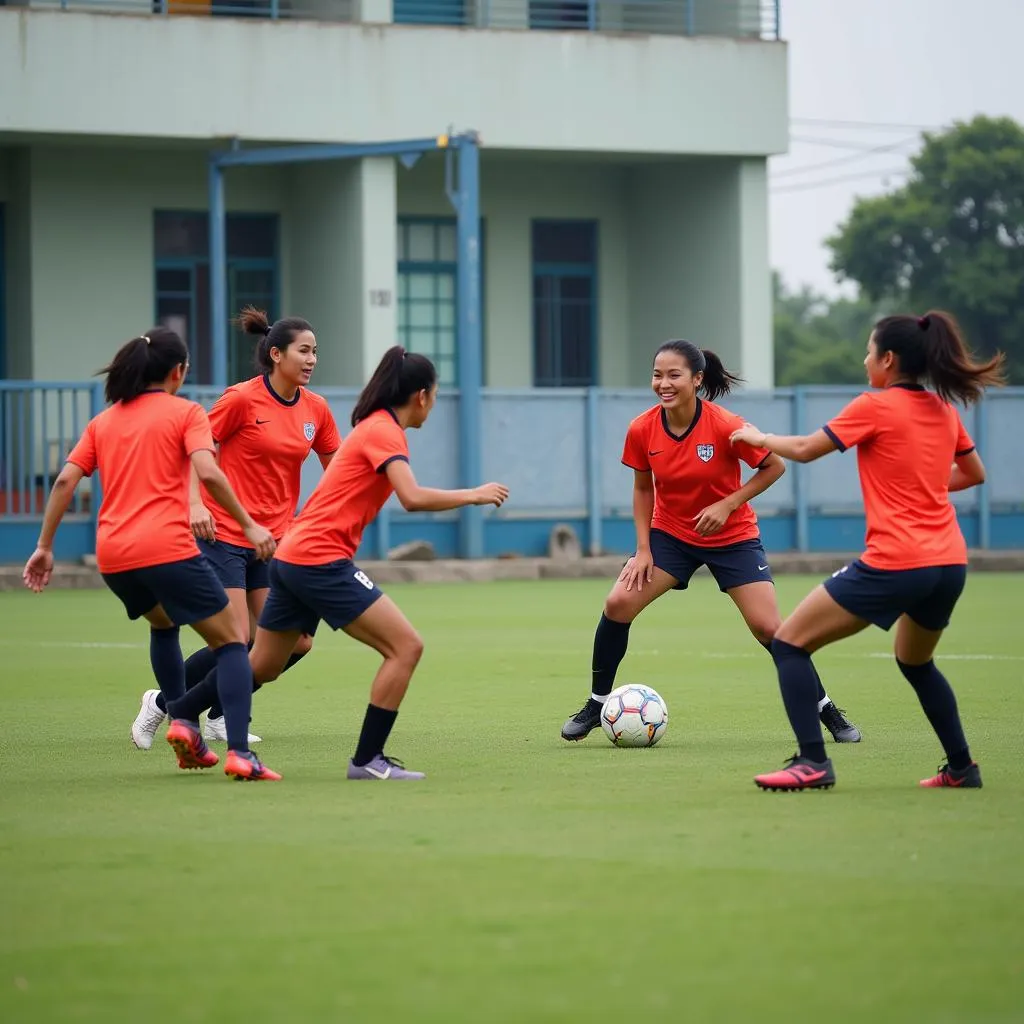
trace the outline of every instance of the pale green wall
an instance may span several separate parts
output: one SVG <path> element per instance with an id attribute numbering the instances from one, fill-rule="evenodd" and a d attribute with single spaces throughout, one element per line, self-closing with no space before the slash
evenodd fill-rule
<path id="1" fill-rule="evenodd" d="M 33 319 L 31 301 L 31 227 L 30 223 L 31 191 L 29 152 L 27 148 L 21 147 L 1 151 L 4 169 L 5 241 L 6 368 L 6 375 L 11 378 L 31 378 L 33 374 Z"/>
<path id="2" fill-rule="evenodd" d="M 239 138 L 272 142 L 419 138 L 445 132 L 450 124 L 478 131 L 491 149 L 585 153 L 766 155 L 787 150 L 787 45 L 750 39 L 580 32 L 470 31 L 457 27 L 397 25 L 350 25 L 293 19 L 111 16 L 78 11 L 0 8 L 0 131 L 175 139 Z M 704 12 L 734 22 L 736 5 L 750 6 L 755 0 L 698 0 L 699 29 L 710 28 Z M 153 73 L 154 53 L 168 74 Z M 665 5 L 649 4 L 656 17 Z"/>
<path id="3" fill-rule="evenodd" d="M 764 161 L 698 160 L 681 163 L 671 162 L 632 169 L 629 184 L 629 254 L 630 322 L 632 345 L 628 383 L 637 387 L 648 383 L 652 353 L 663 340 L 680 336 L 719 353 L 728 367 L 746 378 L 749 387 L 764 388 L 772 385 L 770 281 L 767 239 L 767 200 Z"/>
<path id="4" fill-rule="evenodd" d="M 290 168 L 290 234 L 293 239 L 292 286 L 289 295 L 290 308 L 312 322 L 318 339 L 318 366 L 316 379 L 322 386 L 365 383 L 383 353 L 396 342 L 395 280 L 396 276 L 395 199 L 395 163 L 391 158 L 353 161 L 333 161 Z M 391 306 L 370 306 L 370 289 L 391 292 Z"/>
<path id="5" fill-rule="evenodd" d="M 151 326 L 155 315 L 153 217 L 154 209 L 204 210 L 207 206 L 205 150 L 32 147 L 29 158 L 31 173 L 31 327 L 35 357 L 32 375 L 39 379 L 85 379 L 106 361 L 120 342 Z M 226 192 L 228 209 L 274 212 L 283 207 L 282 169 L 255 168 L 230 171 Z M 283 295 L 288 296 L 289 242 L 287 228 L 282 224 Z"/>
<path id="6" fill-rule="evenodd" d="M 505 386 L 533 386 L 533 350 L 531 220 L 537 218 L 594 219 L 599 222 L 598 287 L 598 359 L 602 380 L 619 383 L 626 374 L 627 303 L 626 242 L 627 237 L 625 171 L 616 165 L 516 158 L 484 151 L 481 163 L 481 213 L 485 223 L 485 308 L 487 384 Z M 398 170 L 398 215 L 455 216 L 444 192 L 443 159 L 435 157 L 421 161 L 412 171 Z"/>

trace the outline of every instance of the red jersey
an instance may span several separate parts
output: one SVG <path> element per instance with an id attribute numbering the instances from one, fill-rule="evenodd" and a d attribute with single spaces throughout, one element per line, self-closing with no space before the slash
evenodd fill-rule
<path id="1" fill-rule="evenodd" d="M 300 495 L 302 466 L 311 450 L 322 456 L 337 451 L 341 441 L 327 401 L 319 396 L 300 387 L 292 401 L 284 400 L 274 392 L 267 377 L 260 376 L 228 388 L 211 409 L 209 415 L 214 439 L 219 445 L 219 463 L 241 503 L 257 523 L 267 528 L 275 538 L 280 538 L 295 515 Z M 237 546 L 252 547 L 238 524 L 204 488 L 203 500 L 215 519 L 218 539 Z"/>
<path id="2" fill-rule="evenodd" d="M 760 466 L 771 453 L 766 449 L 742 444 L 730 445 L 730 434 L 744 424 L 742 418 L 714 404 L 697 398 L 694 420 L 685 433 L 679 436 L 671 432 L 662 406 L 655 406 L 633 420 L 628 429 L 622 459 L 623 464 L 635 470 L 653 472 L 656 501 L 651 526 L 692 545 L 703 547 L 720 547 L 759 537 L 757 517 L 749 503 L 745 503 L 732 513 L 721 531 L 709 537 L 702 536 L 694 530 L 696 517 L 704 508 L 733 494 L 742 486 L 740 459 L 753 468 Z"/>
<path id="3" fill-rule="evenodd" d="M 394 490 L 385 471 L 391 461 L 409 459 L 406 434 L 391 409 L 377 410 L 359 423 L 345 439 L 317 486 L 277 547 L 276 557 L 283 561 L 300 565 L 322 565 L 336 560 L 352 558 L 359 546 L 364 529 L 375 518 Z"/>
<path id="4" fill-rule="evenodd" d="M 897 570 L 967 563 L 966 545 L 947 491 L 954 458 L 968 454 L 975 448 L 954 407 L 919 385 L 894 385 L 883 390 L 861 394 L 823 428 L 840 451 L 857 445 L 858 469 L 866 516 L 866 549 L 861 559 L 874 569 Z"/>
<path id="5" fill-rule="evenodd" d="M 208 416 L 200 405 L 160 390 L 148 391 L 128 402 L 118 402 L 93 418 L 67 459 L 90 477 L 98 467 L 103 493 L 98 519 L 96 550 L 98 567 L 102 573 L 114 573 L 188 559 L 200 554 L 189 524 L 190 456 L 198 450 L 214 450 Z"/>

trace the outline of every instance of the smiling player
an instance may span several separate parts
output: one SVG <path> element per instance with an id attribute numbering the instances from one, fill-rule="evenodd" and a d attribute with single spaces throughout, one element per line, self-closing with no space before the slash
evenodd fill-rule
<path id="1" fill-rule="evenodd" d="M 565 740 L 580 741 L 599 725 L 601 708 L 612 688 L 618 667 L 626 652 L 630 625 L 647 606 L 672 589 L 684 589 L 699 566 L 707 565 L 720 589 L 731 597 L 756 640 L 768 650 L 781 621 L 770 569 L 750 501 L 784 475 L 784 462 L 765 448 L 729 444 L 730 434 L 742 425 L 742 419 L 712 403 L 740 380 L 725 370 L 718 356 L 687 341 L 674 340 L 663 343 L 655 355 L 652 387 L 660 403 L 631 421 L 621 461 L 634 471 L 633 510 L 638 546 L 607 597 L 593 645 L 591 696 L 577 714 L 564 723 L 561 734 Z M 860 734 L 817 682 L 819 717 L 837 742 L 860 742 Z M 741 484 L 740 460 L 758 471 L 746 484 Z"/>

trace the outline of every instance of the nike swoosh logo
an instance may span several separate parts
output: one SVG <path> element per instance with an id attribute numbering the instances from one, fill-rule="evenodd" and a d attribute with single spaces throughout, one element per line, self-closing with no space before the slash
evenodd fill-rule
<path id="1" fill-rule="evenodd" d="M 661 454 L 663 450 L 653 451 L 649 450 L 648 454 L 650 458 L 651 457 Z"/>
<path id="2" fill-rule="evenodd" d="M 768 569 L 768 565 L 759 565 L 758 568 L 759 571 L 764 571 Z"/>
<path id="3" fill-rule="evenodd" d="M 256 420 L 256 425 L 261 425 L 265 424 L 269 422 L 270 421 L 266 419 L 262 420 L 258 418 Z"/>
<path id="4" fill-rule="evenodd" d="M 388 779 L 392 770 L 390 766 L 383 773 L 377 770 L 372 768 L 368 766 L 364 766 L 364 770 L 378 779 L 383 780 Z"/>

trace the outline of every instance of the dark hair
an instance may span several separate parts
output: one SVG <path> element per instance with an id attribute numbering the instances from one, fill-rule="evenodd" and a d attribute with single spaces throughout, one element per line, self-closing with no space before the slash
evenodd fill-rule
<path id="1" fill-rule="evenodd" d="M 433 389 L 437 378 L 436 369 L 430 359 L 417 353 L 409 353 L 401 346 L 396 345 L 387 350 L 356 402 L 351 419 L 353 427 L 376 411 L 387 408 L 402 407 L 416 392 Z"/>
<path id="2" fill-rule="evenodd" d="M 900 372 L 916 380 L 927 379 L 940 397 L 949 403 L 955 399 L 965 404 L 970 404 L 979 400 L 985 387 L 1006 383 L 1003 371 L 1004 357 L 1000 352 L 986 362 L 976 362 L 964 341 L 960 327 L 951 313 L 932 310 L 923 316 L 901 315 L 888 316 L 878 321 L 872 334 L 879 354 L 890 351 L 897 357 Z"/>
<path id="3" fill-rule="evenodd" d="M 132 400 L 152 385 L 162 383 L 176 366 L 187 364 L 189 357 L 188 349 L 178 334 L 166 327 L 158 326 L 122 345 L 109 365 L 100 370 L 99 374 L 106 374 L 105 396 L 108 403 L 125 402 Z"/>
<path id="4" fill-rule="evenodd" d="M 735 385 L 743 382 L 741 378 L 726 370 L 717 354 L 708 349 L 701 349 L 693 343 L 683 340 L 670 340 L 663 343 L 658 349 L 654 356 L 664 351 L 673 351 L 684 358 L 693 374 L 702 373 L 703 379 L 699 389 L 710 402 L 722 396 L 729 394 Z"/>
<path id="5" fill-rule="evenodd" d="M 266 312 L 251 306 L 246 306 L 234 321 L 246 333 L 261 337 L 256 349 L 255 358 L 256 366 L 261 372 L 269 373 L 273 371 L 275 364 L 270 354 L 272 347 L 284 352 L 299 334 L 308 331 L 312 332 L 312 326 L 305 319 L 297 317 L 282 318 L 270 324 Z"/>

